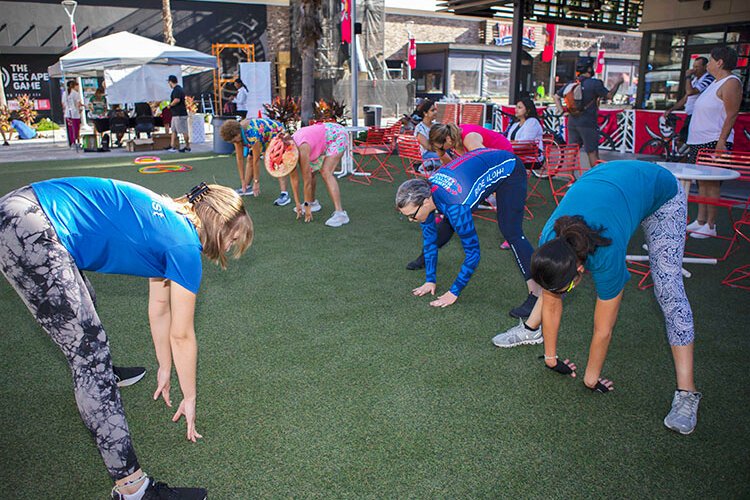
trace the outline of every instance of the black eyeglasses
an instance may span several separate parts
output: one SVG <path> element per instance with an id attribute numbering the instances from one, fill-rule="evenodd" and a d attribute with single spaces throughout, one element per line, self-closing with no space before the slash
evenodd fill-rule
<path id="1" fill-rule="evenodd" d="M 418 220 L 416 217 L 419 212 L 421 209 L 424 203 L 425 199 L 424 198 L 417 207 L 417 208 L 413 214 L 407 216 L 407 219 L 411 222 L 417 222 Z"/>

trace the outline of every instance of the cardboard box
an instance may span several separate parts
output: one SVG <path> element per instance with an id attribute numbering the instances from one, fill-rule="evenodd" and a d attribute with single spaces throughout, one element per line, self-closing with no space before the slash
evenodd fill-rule
<path id="1" fill-rule="evenodd" d="M 169 148 L 171 145 L 171 134 L 161 133 L 154 133 L 150 136 L 153 141 L 153 150 L 161 150 Z"/>
<path id="2" fill-rule="evenodd" d="M 152 140 L 148 139 L 135 139 L 127 142 L 127 149 L 129 152 L 152 151 L 154 148 L 154 144 Z"/>

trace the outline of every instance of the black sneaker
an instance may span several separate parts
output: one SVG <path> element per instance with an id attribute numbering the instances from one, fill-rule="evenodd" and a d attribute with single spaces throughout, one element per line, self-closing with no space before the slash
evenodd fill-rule
<path id="1" fill-rule="evenodd" d="M 145 376 L 146 370 L 142 367 L 121 367 L 113 366 L 113 370 L 118 387 L 124 387 L 132 385 L 138 382 Z"/>
<path id="2" fill-rule="evenodd" d="M 529 293 L 524 303 L 510 311 L 509 314 L 512 317 L 520 319 L 529 317 L 538 298 L 531 293 Z"/>
<path id="3" fill-rule="evenodd" d="M 425 266 L 425 262 L 424 258 L 421 256 L 416 259 L 410 262 L 406 265 L 406 269 L 409 270 L 416 270 L 423 269 Z"/>
<path id="4" fill-rule="evenodd" d="M 187 147 L 179 149 L 180 154 L 181 153 L 190 152 L 191 150 L 191 148 Z"/>
<path id="5" fill-rule="evenodd" d="M 141 500 L 205 500 L 207 497 L 207 490 L 202 488 L 173 488 L 164 483 L 159 482 L 155 482 L 151 479 L 149 484 Z M 112 495 L 112 500 L 124 500 L 125 496 L 113 490 Z"/>

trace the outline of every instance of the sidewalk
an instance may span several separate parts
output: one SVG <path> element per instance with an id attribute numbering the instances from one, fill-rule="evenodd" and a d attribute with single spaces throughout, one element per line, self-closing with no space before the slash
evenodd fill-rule
<path id="1" fill-rule="evenodd" d="M 57 161 L 83 159 L 100 159 L 126 157 L 151 156 L 156 156 L 167 151 L 150 151 L 128 152 L 126 148 L 113 148 L 107 152 L 97 152 L 85 153 L 81 150 L 77 151 L 69 147 L 64 130 L 41 132 L 42 137 L 28 140 L 19 140 L 15 135 L 9 146 L 0 146 L 0 164 L 31 161 Z M 213 146 L 213 135 L 207 133 L 205 142 L 197 144 L 191 144 L 191 153 L 211 153 Z"/>

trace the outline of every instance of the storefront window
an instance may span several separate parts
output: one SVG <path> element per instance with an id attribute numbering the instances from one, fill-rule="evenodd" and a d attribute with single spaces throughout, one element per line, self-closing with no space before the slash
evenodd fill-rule
<path id="1" fill-rule="evenodd" d="M 416 91 L 422 93 L 443 93 L 443 75 L 442 71 L 414 71 L 414 77 L 416 81 Z"/>
<path id="2" fill-rule="evenodd" d="M 478 97 L 480 94 L 480 87 L 482 63 L 482 59 L 481 55 L 470 55 L 450 55 L 449 62 L 450 75 L 449 73 L 450 87 L 449 92 L 459 97 Z"/>
<path id="3" fill-rule="evenodd" d="M 687 45 L 710 45 L 719 44 L 724 42 L 724 33 L 722 30 L 721 32 L 701 33 L 692 34 L 688 37 L 687 41 Z"/>
<path id="4" fill-rule="evenodd" d="M 604 76 L 605 87 L 609 89 L 613 88 L 621 76 L 623 78 L 623 82 L 613 98 L 613 103 L 626 105 L 634 103 L 637 90 L 637 84 L 638 68 L 634 64 L 628 63 L 607 63 Z"/>
<path id="5" fill-rule="evenodd" d="M 738 53 L 738 65 L 734 72 L 743 81 L 743 96 L 740 111 L 750 111 L 750 66 L 748 62 L 750 58 L 750 26 L 745 24 L 738 26 L 727 26 L 726 31 L 714 28 L 701 33 L 697 28 L 686 34 L 682 32 L 671 32 L 649 33 L 648 59 L 645 63 L 644 92 L 642 98 L 639 102 L 642 107 L 650 109 L 664 109 L 674 104 L 684 93 L 684 80 L 681 75 L 683 67 L 692 66 L 692 59 L 698 56 L 708 56 L 712 48 L 725 45 L 734 48 Z"/>
<path id="6" fill-rule="evenodd" d="M 651 109 L 666 109 L 677 101 L 680 88 L 680 77 L 684 52 L 685 35 L 679 33 L 652 33 L 648 62 L 646 69 L 645 82 L 644 107 Z"/>
<path id="7" fill-rule="evenodd" d="M 484 61 L 484 74 L 482 94 L 485 97 L 501 98 L 509 96 L 510 80 L 510 57 L 505 57 L 485 56 Z"/>

